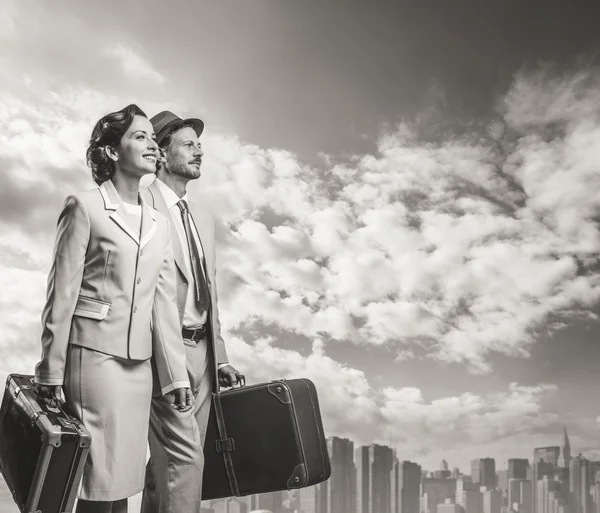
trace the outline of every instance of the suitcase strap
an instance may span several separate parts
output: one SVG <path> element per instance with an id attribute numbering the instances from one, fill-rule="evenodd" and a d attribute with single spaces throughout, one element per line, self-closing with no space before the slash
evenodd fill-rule
<path id="1" fill-rule="evenodd" d="M 234 496 L 240 496 L 239 489 L 232 460 L 231 452 L 235 450 L 235 444 L 234 439 L 226 437 L 227 436 L 222 409 L 220 393 L 219 391 L 213 393 L 213 402 L 215 410 L 215 415 L 220 438 L 216 440 L 216 453 L 222 453 L 231 491 Z"/>
<path id="2" fill-rule="evenodd" d="M 210 340 L 212 351 L 212 361 L 214 373 L 213 380 L 213 402 L 219 435 L 219 439 L 216 440 L 216 452 L 222 454 L 231 491 L 234 496 L 239 497 L 240 495 L 239 488 L 233 465 L 231 453 L 235 448 L 235 444 L 233 438 L 228 438 L 225 425 L 220 394 L 220 388 L 218 376 L 218 366 L 216 354 L 215 340 L 214 333 L 212 329 L 212 304 L 209 302 L 207 321 L 210 331 Z M 205 275 L 207 275 L 205 266 L 204 268 Z"/>

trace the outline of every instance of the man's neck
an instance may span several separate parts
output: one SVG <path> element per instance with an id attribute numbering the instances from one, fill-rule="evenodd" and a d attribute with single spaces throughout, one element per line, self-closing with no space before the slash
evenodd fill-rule
<path id="1" fill-rule="evenodd" d="M 183 178 L 179 176 L 168 173 L 161 173 L 157 175 L 158 180 L 159 179 L 173 191 L 180 199 L 186 194 L 186 190 L 187 184 L 189 180 Z"/>

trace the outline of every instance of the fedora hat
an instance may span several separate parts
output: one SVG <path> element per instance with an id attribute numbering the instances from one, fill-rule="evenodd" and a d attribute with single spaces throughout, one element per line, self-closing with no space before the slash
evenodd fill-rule
<path id="1" fill-rule="evenodd" d="M 169 111 L 161 111 L 150 119 L 154 129 L 156 137 L 156 141 L 159 145 L 168 134 L 173 132 L 183 125 L 191 125 L 198 137 L 202 134 L 204 127 L 204 122 L 197 118 L 193 118 L 183 119 Z"/>

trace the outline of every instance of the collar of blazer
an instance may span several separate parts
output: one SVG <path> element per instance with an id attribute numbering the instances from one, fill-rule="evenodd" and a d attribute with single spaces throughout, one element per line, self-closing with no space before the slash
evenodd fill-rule
<path id="1" fill-rule="evenodd" d="M 129 217 L 123 202 L 118 193 L 111 180 L 107 180 L 99 186 L 100 193 L 104 201 L 105 209 L 113 211 L 110 215 L 111 220 L 140 246 L 140 249 L 147 245 L 152 238 L 156 230 L 155 214 L 152 208 L 149 207 L 141 196 L 138 196 L 142 207 L 141 240 L 139 234 L 131 228 L 125 219 Z"/>

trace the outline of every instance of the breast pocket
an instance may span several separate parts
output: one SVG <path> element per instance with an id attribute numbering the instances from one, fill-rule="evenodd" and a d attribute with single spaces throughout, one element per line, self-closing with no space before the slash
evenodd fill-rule
<path id="1" fill-rule="evenodd" d="M 110 308 L 111 303 L 94 298 L 83 296 L 79 296 L 74 313 L 75 316 L 98 320 L 104 320 Z"/>

